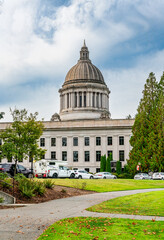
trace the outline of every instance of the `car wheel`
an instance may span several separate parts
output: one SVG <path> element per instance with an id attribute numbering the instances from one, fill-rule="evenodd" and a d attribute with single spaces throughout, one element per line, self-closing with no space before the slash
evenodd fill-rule
<path id="1" fill-rule="evenodd" d="M 103 179 L 106 179 L 106 177 L 103 177 Z"/>
<path id="2" fill-rule="evenodd" d="M 28 176 L 28 178 L 33 178 L 33 174 L 31 173 L 29 173 Z"/>
<path id="3" fill-rule="evenodd" d="M 75 174 L 73 172 L 70 176 L 70 180 L 71 179 L 75 178 Z"/>
<path id="4" fill-rule="evenodd" d="M 56 173 L 54 173 L 52 177 L 54 178 L 58 178 L 58 174 Z"/>
<path id="5" fill-rule="evenodd" d="M 82 176 L 81 175 L 77 178 L 82 179 Z"/>
<path id="6" fill-rule="evenodd" d="M 93 179 L 93 176 L 90 176 L 90 179 Z"/>

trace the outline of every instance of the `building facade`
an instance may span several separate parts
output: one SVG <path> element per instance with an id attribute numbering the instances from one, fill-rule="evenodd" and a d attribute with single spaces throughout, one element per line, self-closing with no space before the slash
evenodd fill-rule
<path id="1" fill-rule="evenodd" d="M 129 142 L 131 134 L 131 130 L 134 120 L 132 119 L 110 119 L 109 102 L 109 97 L 110 91 L 105 82 L 102 74 L 98 68 L 94 66 L 89 58 L 89 52 L 84 40 L 84 44 L 81 49 L 80 54 L 80 58 L 77 64 L 70 69 L 67 74 L 64 83 L 59 91 L 60 97 L 60 112 L 53 114 L 51 120 L 43 123 L 45 128 L 43 134 L 38 143 L 41 147 L 47 150 L 44 159 L 57 159 L 68 162 L 68 166 L 74 169 L 84 169 L 91 172 L 98 172 L 100 169 L 100 159 L 103 154 L 107 155 L 112 154 L 113 160 L 116 161 L 120 160 L 123 168 L 128 158 L 131 147 Z M 8 124 L 6 123 L 0 123 L 0 129 L 5 129 Z M 22 163 L 26 166 L 30 166 L 30 163 L 26 160 Z M 2 159 L 3 162 L 8 160 Z"/>

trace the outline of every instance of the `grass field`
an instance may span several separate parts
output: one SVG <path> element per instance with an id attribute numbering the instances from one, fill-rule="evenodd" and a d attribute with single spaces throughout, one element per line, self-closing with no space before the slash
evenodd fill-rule
<path id="1" fill-rule="evenodd" d="M 128 214 L 139 215 L 161 216 L 164 216 L 164 191 L 156 191 L 158 192 L 154 192 L 142 193 L 128 196 L 120 197 L 106 201 L 102 203 L 89 208 L 87 210 L 95 212 L 112 213 Z"/>
<path id="2" fill-rule="evenodd" d="M 55 179 L 53 180 L 56 185 L 58 185 L 70 187 L 83 189 L 92 191 L 101 192 L 130 190 L 140 189 L 157 188 L 164 188 L 164 181 L 158 180 L 155 181 L 151 180 L 143 180 L 125 179 Z"/>
<path id="3" fill-rule="evenodd" d="M 64 219 L 55 223 L 48 228 L 37 240 L 60 240 L 71 239 L 82 240 L 80 239 L 87 240 L 85 239 L 92 240 L 131 240 L 135 239 L 136 240 L 140 240 L 144 239 L 145 240 L 164 239 L 164 222 L 152 220 L 152 221 L 141 220 L 121 219 L 99 218 L 86 218 L 80 217 L 74 218 Z"/>

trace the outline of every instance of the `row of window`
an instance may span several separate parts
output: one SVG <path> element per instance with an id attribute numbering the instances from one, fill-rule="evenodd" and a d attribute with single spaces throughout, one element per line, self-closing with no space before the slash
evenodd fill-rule
<path id="1" fill-rule="evenodd" d="M 84 161 L 86 162 L 90 162 L 90 151 L 84 151 Z M 79 156 L 78 151 L 73 151 L 73 162 L 78 162 L 79 160 Z M 120 150 L 119 153 L 119 159 L 120 161 L 124 161 L 125 159 L 124 154 L 124 150 Z M 101 159 L 101 151 L 96 151 L 96 160 L 98 163 Z M 67 161 L 67 151 L 62 151 L 62 161 Z M 55 151 L 51 151 L 51 159 L 56 159 L 56 153 Z M 107 151 L 107 155 L 109 156 L 110 154 L 113 160 L 113 151 Z M 8 162 L 12 162 L 12 156 L 8 156 Z M 23 162 L 23 158 L 19 160 L 19 162 Z M 43 155 L 42 158 L 45 159 L 45 155 Z M 1 162 L 1 157 L 0 160 Z"/>
<path id="2" fill-rule="evenodd" d="M 89 146 L 90 144 L 90 138 L 88 137 L 84 137 L 84 144 L 85 146 Z M 124 145 L 124 136 L 119 136 L 119 145 Z M 73 146 L 78 146 L 78 137 L 73 137 Z M 100 146 L 101 144 L 101 137 L 96 137 L 96 146 Z M 107 145 L 112 145 L 113 143 L 112 137 L 107 137 Z M 62 146 L 67 146 L 67 139 L 68 138 L 64 137 L 62 139 Z M 45 138 L 40 138 L 40 146 L 43 147 L 45 146 Z M 51 146 L 56 146 L 56 138 L 51 138 Z"/>
<path id="3" fill-rule="evenodd" d="M 90 151 L 84 151 L 84 160 L 85 162 L 89 162 L 90 160 Z M 73 162 L 78 162 L 79 158 L 78 151 L 73 151 Z M 119 153 L 119 159 L 120 161 L 124 161 L 124 150 L 120 150 Z M 67 151 L 62 151 L 62 159 L 63 161 L 67 161 Z M 101 159 L 101 151 L 96 151 L 96 161 L 100 161 Z M 56 159 L 56 153 L 57 152 L 53 151 L 51 153 L 51 159 Z M 112 156 L 112 160 L 113 158 L 113 151 L 108 151 L 107 153 L 108 157 L 111 153 Z"/>

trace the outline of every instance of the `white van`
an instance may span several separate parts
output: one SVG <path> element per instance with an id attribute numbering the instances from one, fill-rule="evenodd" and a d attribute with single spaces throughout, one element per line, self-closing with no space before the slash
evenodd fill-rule
<path id="1" fill-rule="evenodd" d="M 42 159 L 44 160 L 36 161 L 34 164 L 34 173 L 36 177 L 52 177 L 50 178 L 65 177 L 74 178 L 75 176 L 75 174 L 73 170 L 71 170 L 67 167 L 68 165 L 68 163 L 61 160 L 48 160 Z"/>

